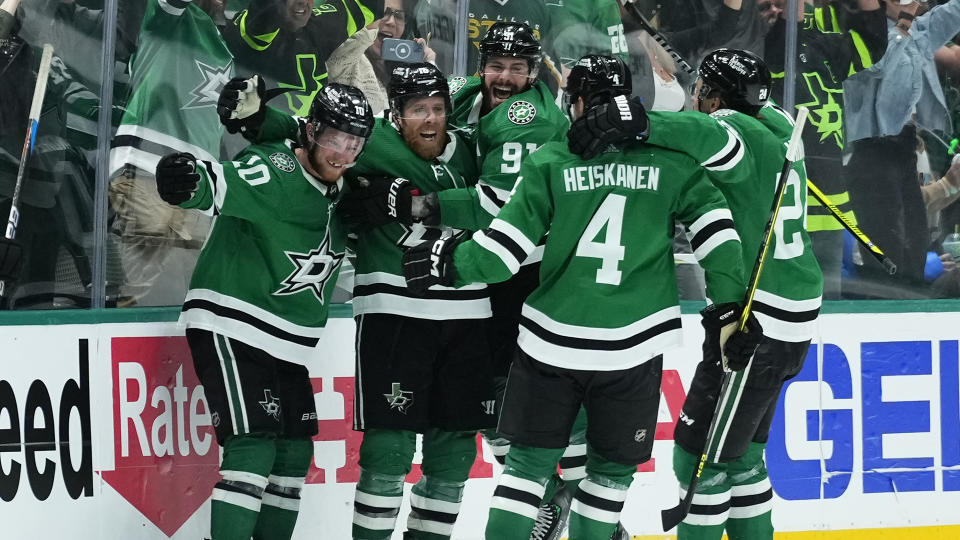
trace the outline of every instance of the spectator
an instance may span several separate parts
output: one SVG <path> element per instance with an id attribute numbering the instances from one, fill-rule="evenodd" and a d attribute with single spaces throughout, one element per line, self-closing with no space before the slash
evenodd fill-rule
<path id="1" fill-rule="evenodd" d="M 252 0 L 248 8 L 238 13 L 227 27 L 225 37 L 236 60 L 238 72 L 245 75 L 255 73 L 265 76 L 269 86 L 278 86 L 289 90 L 285 95 L 285 105 L 274 104 L 292 114 L 305 116 L 314 97 L 328 77 L 326 61 L 336 48 L 358 30 L 373 22 L 383 11 L 383 0 L 345 0 L 341 2 L 316 4 L 311 0 Z"/>
<path id="2" fill-rule="evenodd" d="M 3 0 L 0 4 L 0 39 L 5 39 L 9 37 L 15 23 L 15 18 L 14 16 L 21 0 Z"/>
<path id="3" fill-rule="evenodd" d="M 354 86 L 363 91 L 375 113 L 380 116 L 388 107 L 387 88 L 392 67 L 397 63 L 384 61 L 380 53 L 384 38 L 408 38 L 406 25 L 407 13 L 401 0 L 384 0 L 384 16 L 351 36 L 332 53 L 326 62 L 330 81 Z M 436 54 L 422 37 L 413 39 L 424 47 L 424 62 L 436 63 Z"/>
<path id="4" fill-rule="evenodd" d="M 222 16 L 223 4 L 217 0 L 200 0 L 174 5 L 165 0 L 150 0 L 142 23 L 139 48 L 130 65 L 132 94 L 113 142 L 110 158 L 111 183 L 109 193 L 111 205 L 116 214 L 110 230 L 119 239 L 120 257 L 125 275 L 117 305 L 179 305 L 182 301 L 200 250 L 210 228 L 211 217 L 165 204 L 158 196 L 153 173 L 161 156 L 172 152 L 189 152 L 204 160 L 217 160 L 223 132 L 217 116 L 216 103 L 220 90 L 233 74 L 232 57 L 215 24 L 215 17 Z"/>
<path id="5" fill-rule="evenodd" d="M 803 134 L 807 175 L 852 222 L 856 223 L 842 167 L 842 155 L 845 147 L 843 82 L 849 74 L 867 68 L 882 55 L 886 45 L 883 14 L 877 0 L 857 0 L 859 10 L 846 18 L 848 32 L 821 31 L 815 22 L 815 13 L 802 1 L 798 1 L 797 74 L 795 79 L 796 107 L 806 106 L 811 112 Z M 824 299 L 840 299 L 843 237 L 842 224 L 811 198 L 808 210 L 807 228 L 810 233 L 814 251 L 824 274 Z M 780 17 L 764 19 L 771 25 L 765 39 L 766 61 L 774 77 L 772 99 L 781 103 L 784 95 L 786 20 L 786 0 L 773 0 L 773 11 Z M 873 238 L 873 231 L 861 224 L 863 231 Z"/>
<path id="6" fill-rule="evenodd" d="M 764 7 L 765 0 L 681 0 L 664 2 L 660 15 L 660 28 L 669 42 L 685 60 L 695 66 L 706 53 L 720 47 L 730 47 L 752 51 L 762 56 L 764 27 L 761 23 L 760 8 Z"/>
<path id="7" fill-rule="evenodd" d="M 860 276 L 875 286 L 864 293 L 871 296 L 916 296 L 915 288 L 923 285 L 923 272 L 928 241 L 923 195 L 917 179 L 917 129 L 947 132 L 950 119 L 942 87 L 937 75 L 934 54 L 960 30 L 960 0 L 951 0 L 918 17 L 919 2 L 887 1 L 886 8 L 889 44 L 884 58 L 869 69 L 849 79 L 844 85 L 849 113 L 847 121 L 848 135 L 853 147 L 848 169 L 852 199 L 862 228 L 900 268 L 896 276 L 889 277 L 870 258 L 865 257 Z"/>

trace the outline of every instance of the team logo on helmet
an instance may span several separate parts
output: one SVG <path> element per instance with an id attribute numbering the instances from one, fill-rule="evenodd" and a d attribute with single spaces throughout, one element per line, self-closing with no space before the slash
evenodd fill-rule
<path id="1" fill-rule="evenodd" d="M 465 77 L 454 77 L 449 80 L 449 91 L 451 95 L 455 94 L 466 84 L 467 80 Z"/>
<path id="2" fill-rule="evenodd" d="M 296 168 L 296 163 L 294 159 L 287 154 L 278 152 L 270 155 L 269 158 L 272 163 L 280 170 L 287 173 L 292 173 Z"/>
<path id="3" fill-rule="evenodd" d="M 524 100 L 518 100 L 511 104 L 507 112 L 508 119 L 513 123 L 520 125 L 525 125 L 530 123 L 535 118 L 537 111 L 533 104 Z"/>

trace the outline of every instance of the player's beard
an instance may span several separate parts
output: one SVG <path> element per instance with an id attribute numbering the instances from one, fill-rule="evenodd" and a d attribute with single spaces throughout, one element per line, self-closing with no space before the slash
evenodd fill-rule
<path id="1" fill-rule="evenodd" d="M 442 154 L 448 141 L 446 128 L 445 125 L 435 129 L 436 133 L 433 138 L 429 140 L 424 138 L 419 134 L 426 129 L 422 128 L 416 130 L 408 129 L 400 130 L 403 138 L 409 148 L 419 157 L 425 160 L 432 161 Z"/>

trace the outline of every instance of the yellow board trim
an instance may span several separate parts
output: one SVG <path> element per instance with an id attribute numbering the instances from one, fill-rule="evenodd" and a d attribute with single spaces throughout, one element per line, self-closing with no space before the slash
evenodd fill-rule
<path id="1" fill-rule="evenodd" d="M 816 531 L 788 532 L 777 532 L 774 536 L 775 540 L 954 540 L 960 537 L 960 525 L 949 525 L 945 526 L 895 528 Z M 677 540 L 675 535 L 660 534 L 662 535 L 641 535 L 633 536 L 632 540 Z M 728 537 L 724 535 L 724 540 Z"/>

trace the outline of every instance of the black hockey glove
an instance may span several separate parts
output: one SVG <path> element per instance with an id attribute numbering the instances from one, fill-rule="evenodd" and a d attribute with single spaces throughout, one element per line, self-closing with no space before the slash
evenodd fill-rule
<path id="1" fill-rule="evenodd" d="M 398 222 L 408 226 L 413 223 L 412 212 L 412 197 L 419 193 L 408 180 L 402 178 L 378 177 L 360 177 L 350 183 L 350 188 L 343 196 L 338 205 L 338 211 L 344 223 L 350 230 L 358 232 L 369 230 L 391 222 Z"/>
<path id="2" fill-rule="evenodd" d="M 606 103 L 589 108 L 571 126 L 568 133 L 568 146 L 570 151 L 584 159 L 590 159 L 598 155 L 611 145 L 645 141 L 649 135 L 649 123 L 646 111 L 639 99 L 629 99 L 625 96 L 616 96 Z"/>
<path id="3" fill-rule="evenodd" d="M 20 272 L 22 255 L 22 248 L 20 244 L 14 240 L 0 237 L 0 280 L 6 281 L 9 280 L 17 280 Z"/>
<path id="4" fill-rule="evenodd" d="M 700 312 L 705 332 L 704 359 L 715 362 L 728 372 L 739 371 L 746 367 L 763 338 L 762 329 L 752 312 L 748 317 L 746 327 L 742 332 L 738 330 L 739 319 L 741 312 L 741 308 L 738 303 L 712 304 Z"/>
<path id="5" fill-rule="evenodd" d="M 172 205 L 178 205 L 192 198 L 200 180 L 200 176 L 196 171 L 196 158 L 188 153 L 173 153 L 164 156 L 157 165 L 156 174 L 157 190 L 162 200 Z"/>
<path id="6" fill-rule="evenodd" d="M 256 75 L 250 78 L 235 77 L 225 84 L 220 94 L 217 104 L 217 111 L 221 121 L 229 133 L 242 133 L 244 137 L 251 138 L 255 136 L 263 123 L 265 116 L 265 104 L 264 100 L 265 86 L 263 79 Z"/>
<path id="7" fill-rule="evenodd" d="M 421 243 L 405 252 L 402 260 L 403 272 L 408 288 L 416 294 L 422 294 L 432 285 L 452 286 L 455 278 L 455 269 L 453 265 L 453 256 L 455 248 L 464 239 L 462 235 Z"/>

